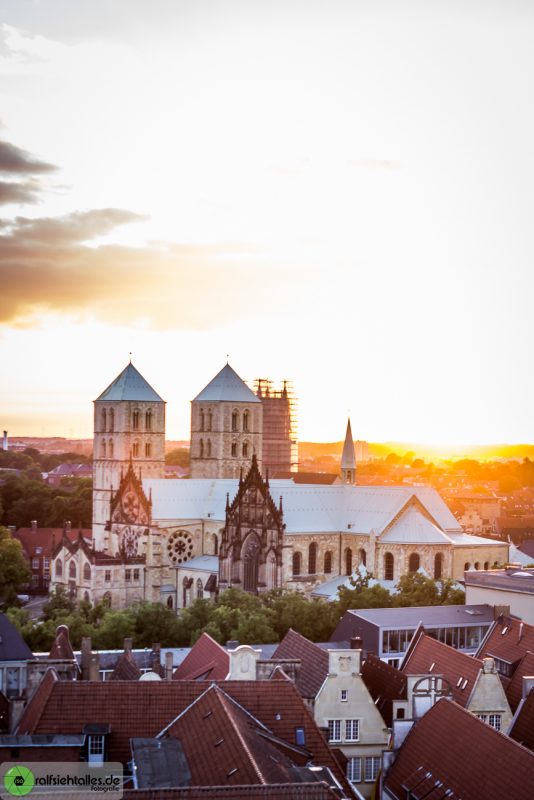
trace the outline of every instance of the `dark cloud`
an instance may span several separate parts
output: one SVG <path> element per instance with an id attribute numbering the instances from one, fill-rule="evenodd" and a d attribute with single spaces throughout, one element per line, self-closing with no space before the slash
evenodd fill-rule
<path id="1" fill-rule="evenodd" d="M 36 191 L 36 187 L 32 184 L 0 181 L 0 204 L 20 204 L 35 203 L 38 199 Z"/>
<path id="2" fill-rule="evenodd" d="M 54 171 L 58 168 L 53 165 L 35 158 L 25 150 L 14 145 L 6 141 L 0 140 L 0 172 L 21 175 L 38 175 Z"/>
<path id="3" fill-rule="evenodd" d="M 112 231 L 116 226 L 139 221 L 142 217 L 124 209 L 99 209 L 52 218 L 0 220 L 0 323 L 30 324 L 42 312 L 63 312 L 92 316 L 119 324 L 143 320 L 155 328 L 205 329 L 238 318 L 253 318 L 281 310 L 290 300 L 291 292 L 279 292 L 285 278 L 282 271 L 258 264 L 253 250 L 234 244 L 206 245 L 159 243 L 137 248 L 109 244 L 96 246 L 94 240 Z"/>

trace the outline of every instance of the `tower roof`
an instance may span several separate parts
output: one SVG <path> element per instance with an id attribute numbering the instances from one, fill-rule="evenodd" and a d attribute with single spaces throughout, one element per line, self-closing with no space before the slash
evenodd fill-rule
<path id="1" fill-rule="evenodd" d="M 162 399 L 148 383 L 131 362 L 126 367 L 104 391 L 97 399 L 97 401 L 149 401 L 164 402 Z"/>
<path id="2" fill-rule="evenodd" d="M 261 403 L 261 401 L 227 363 L 223 368 L 194 399 L 193 402 L 215 402 L 220 401 L 256 403 Z"/>
<path id="3" fill-rule="evenodd" d="M 347 425 L 346 434 L 341 461 L 341 469 L 347 469 L 354 470 L 356 467 L 355 453 L 350 421 L 349 417 Z"/>

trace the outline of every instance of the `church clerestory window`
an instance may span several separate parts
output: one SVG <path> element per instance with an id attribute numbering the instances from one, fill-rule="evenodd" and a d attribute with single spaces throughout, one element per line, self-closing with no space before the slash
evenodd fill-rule
<path id="1" fill-rule="evenodd" d="M 394 558 L 392 554 L 388 552 L 384 556 L 384 580 L 394 580 Z"/>
<path id="2" fill-rule="evenodd" d="M 330 574 L 332 571 L 332 555 L 331 551 L 327 551 L 324 555 L 324 570 L 325 574 Z"/>
<path id="3" fill-rule="evenodd" d="M 313 576 L 316 572 L 317 552 L 317 544 L 313 542 L 309 545 L 308 552 L 308 574 Z"/>
<path id="4" fill-rule="evenodd" d="M 204 594 L 202 580 L 199 578 L 196 583 L 196 593 L 197 599 L 202 599 Z"/>
<path id="5" fill-rule="evenodd" d="M 83 574 L 84 580 L 88 581 L 91 580 L 91 570 L 90 565 L 86 562 L 83 569 Z"/>
<path id="6" fill-rule="evenodd" d="M 292 564 L 292 568 L 293 576 L 299 576 L 301 573 L 301 553 L 297 551 L 293 553 Z"/>
<path id="7" fill-rule="evenodd" d="M 359 552 L 359 556 L 360 564 L 364 566 L 366 566 L 366 553 L 365 549 L 361 548 Z"/>
<path id="8" fill-rule="evenodd" d="M 347 575 L 351 575 L 352 573 L 352 552 L 351 548 L 347 548 L 345 551 L 345 574 Z"/>
<path id="9" fill-rule="evenodd" d="M 418 553 L 411 553 L 409 559 L 408 572 L 413 573 L 417 572 L 420 566 L 420 557 Z"/>
<path id="10" fill-rule="evenodd" d="M 443 557 L 441 553 L 436 553 L 434 560 L 434 579 L 438 580 L 442 578 L 443 564 Z"/>

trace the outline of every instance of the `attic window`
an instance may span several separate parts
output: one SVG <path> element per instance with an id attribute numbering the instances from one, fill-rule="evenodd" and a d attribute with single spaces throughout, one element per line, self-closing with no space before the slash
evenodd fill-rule
<path id="1" fill-rule="evenodd" d="M 435 662 L 432 662 L 432 663 L 429 668 L 429 672 L 432 672 L 435 666 Z"/>
<path id="2" fill-rule="evenodd" d="M 509 626 L 505 626 L 501 632 L 501 635 L 505 635 L 509 629 Z"/>
<path id="3" fill-rule="evenodd" d="M 468 683 L 468 679 L 465 679 L 461 687 L 462 691 L 467 687 Z"/>
<path id="4" fill-rule="evenodd" d="M 227 773 L 227 777 L 229 777 L 236 773 L 238 770 L 238 768 L 236 767 L 232 769 Z"/>
<path id="5" fill-rule="evenodd" d="M 295 729 L 295 739 L 296 745 L 301 746 L 305 746 L 305 733 L 304 728 L 300 727 L 299 727 Z"/>
<path id="6" fill-rule="evenodd" d="M 463 679 L 460 675 L 460 677 L 457 682 L 456 686 L 459 687 L 460 687 L 461 684 Z"/>

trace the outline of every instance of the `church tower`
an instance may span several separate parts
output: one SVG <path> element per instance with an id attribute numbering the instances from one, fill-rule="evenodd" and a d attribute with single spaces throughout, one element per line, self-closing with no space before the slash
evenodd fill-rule
<path id="1" fill-rule="evenodd" d="M 96 549 L 107 551 L 110 545 L 109 533 L 104 529 L 110 517 L 110 504 L 112 492 L 118 490 L 122 475 L 127 472 L 130 462 L 137 477 L 163 478 L 165 471 L 165 403 L 138 371 L 131 362 L 94 402 L 93 491 L 93 535 Z"/>
<path id="2" fill-rule="evenodd" d="M 356 483 L 356 463 L 354 445 L 351 428 L 350 417 L 348 420 L 344 445 L 341 460 L 341 483 L 353 485 Z"/>
<path id="3" fill-rule="evenodd" d="M 263 409 L 262 402 L 227 363 L 223 368 L 193 400 L 191 406 L 191 429 L 190 464 L 191 478 L 237 478 L 242 468 L 246 474 L 250 467 L 252 456 L 256 456 L 259 468 L 261 471 L 262 455 Z"/>

